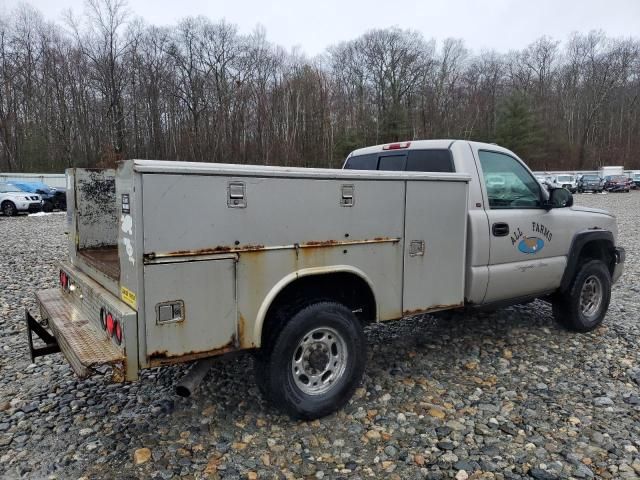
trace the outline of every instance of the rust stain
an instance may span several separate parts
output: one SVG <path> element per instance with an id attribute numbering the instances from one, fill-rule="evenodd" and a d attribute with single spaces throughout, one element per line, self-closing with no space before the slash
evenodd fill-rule
<path id="1" fill-rule="evenodd" d="M 429 307 L 416 309 L 412 310 L 406 310 L 402 312 L 403 317 L 407 317 L 437 311 L 458 308 L 463 306 L 463 302 L 459 303 L 452 304 L 446 305 L 447 304 L 438 305 L 434 305 Z"/>
<path id="2" fill-rule="evenodd" d="M 312 241 L 306 242 L 300 245 L 301 248 L 310 247 L 317 247 L 332 246 L 339 245 L 347 243 L 345 242 L 333 240 L 325 240 L 323 241 Z"/>
<path id="3" fill-rule="evenodd" d="M 182 257 L 230 253 L 255 252 L 270 250 L 276 250 L 295 249 L 296 253 L 300 249 L 310 249 L 324 247 L 344 246 L 377 243 L 390 243 L 397 244 L 402 238 L 386 237 L 376 237 L 372 239 L 354 240 L 332 240 L 310 241 L 303 243 L 297 243 L 289 245 L 283 245 L 267 246 L 260 244 L 253 244 L 228 246 L 226 245 L 197 249 L 191 250 L 181 250 L 162 253 L 151 252 L 144 254 L 144 260 L 152 260 L 156 258 Z"/>
<path id="4" fill-rule="evenodd" d="M 235 351 L 237 351 L 235 334 L 226 345 L 215 349 L 198 352 L 193 351 L 180 354 L 170 354 L 165 350 L 152 352 L 148 357 L 149 366 L 153 367 L 179 363 L 186 362 L 203 358 L 221 355 Z"/>
<path id="5" fill-rule="evenodd" d="M 239 313 L 238 318 L 238 345 L 243 347 L 246 341 L 245 336 L 245 326 L 246 322 L 242 313 Z"/>

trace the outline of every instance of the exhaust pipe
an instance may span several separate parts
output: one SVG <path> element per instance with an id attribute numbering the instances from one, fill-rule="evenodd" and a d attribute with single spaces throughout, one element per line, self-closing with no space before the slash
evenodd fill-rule
<path id="1" fill-rule="evenodd" d="M 176 386 L 175 389 L 176 394 L 182 397 L 189 397 L 195 392 L 213 364 L 215 357 L 211 357 L 198 361 L 180 381 Z"/>

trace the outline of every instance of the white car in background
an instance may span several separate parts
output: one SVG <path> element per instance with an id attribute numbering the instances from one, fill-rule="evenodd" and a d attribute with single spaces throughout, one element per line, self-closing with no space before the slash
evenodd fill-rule
<path id="1" fill-rule="evenodd" d="M 560 174 L 555 177 L 555 181 L 558 187 L 566 188 L 568 190 L 572 193 L 576 193 L 577 189 L 577 180 L 576 176 L 569 174 Z"/>
<path id="2" fill-rule="evenodd" d="M 42 200 L 39 194 L 32 193 L 23 191 L 18 187 L 10 183 L 0 183 L 0 209 L 5 216 L 14 216 L 21 212 L 30 213 L 40 212 L 42 209 Z"/>

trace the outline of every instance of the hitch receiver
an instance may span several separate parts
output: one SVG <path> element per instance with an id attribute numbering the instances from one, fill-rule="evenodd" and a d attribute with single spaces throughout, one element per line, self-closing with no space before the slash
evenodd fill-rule
<path id="1" fill-rule="evenodd" d="M 28 309 L 25 309 L 25 319 L 27 326 L 27 334 L 32 364 L 36 357 L 57 353 L 61 351 L 56 338 L 47 331 L 41 324 L 37 322 L 29 312 Z M 44 341 L 45 345 L 44 347 L 33 347 L 33 333 L 35 333 L 40 339 Z"/>

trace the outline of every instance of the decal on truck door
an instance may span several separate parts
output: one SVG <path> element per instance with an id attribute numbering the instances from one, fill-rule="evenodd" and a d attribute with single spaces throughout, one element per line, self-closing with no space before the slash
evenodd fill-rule
<path id="1" fill-rule="evenodd" d="M 518 250 L 523 253 L 528 254 L 535 254 L 542 250 L 544 246 L 544 241 L 537 237 L 524 237 L 518 244 Z"/>
<path id="2" fill-rule="evenodd" d="M 518 249 L 521 253 L 533 255 L 541 251 L 545 245 L 545 241 L 550 242 L 552 238 L 552 232 L 545 226 L 536 222 L 531 222 L 532 228 L 531 227 L 532 232 L 540 235 L 541 237 L 532 235 L 528 236 L 523 233 L 520 227 L 517 227 L 510 237 L 512 245 Z"/>

